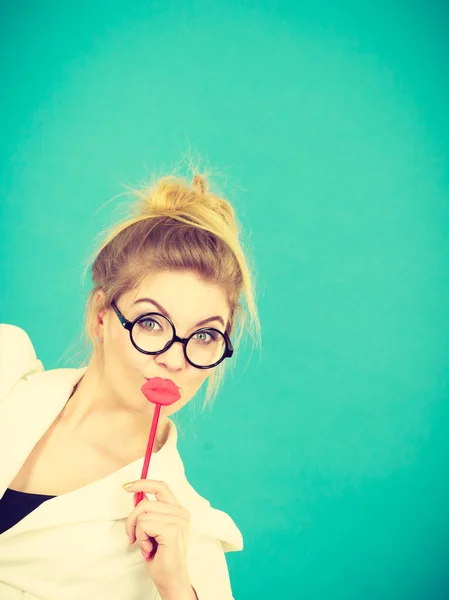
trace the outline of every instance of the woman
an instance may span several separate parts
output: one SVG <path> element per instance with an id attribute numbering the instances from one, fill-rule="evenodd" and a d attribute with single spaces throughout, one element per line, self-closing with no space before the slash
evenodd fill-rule
<path id="1" fill-rule="evenodd" d="M 189 403 L 207 378 L 206 402 L 212 398 L 223 375 L 224 366 L 234 352 L 230 337 L 239 324 L 236 347 L 245 323 L 243 299 L 256 333 L 260 333 L 250 270 L 239 240 L 239 228 L 230 203 L 208 192 L 204 179 L 196 175 L 192 185 L 173 177 L 162 178 L 153 189 L 139 192 L 138 212 L 109 232 L 92 264 L 93 288 L 88 299 L 86 323 L 93 350 L 87 368 L 44 370 L 25 331 L 11 325 L 0 325 L 0 599 L 76 600 L 231 600 L 232 594 L 224 552 L 243 549 L 242 535 L 229 515 L 214 508 L 188 482 L 176 446 L 177 430 L 170 416 Z M 147 480 L 140 478 L 154 407 L 140 391 L 146 379 L 157 377 L 172 380 L 179 389 L 180 400 L 162 409 Z M 135 493 L 145 492 L 144 499 L 134 508 Z M 126 489 L 121 486 L 127 482 L 135 482 Z"/>

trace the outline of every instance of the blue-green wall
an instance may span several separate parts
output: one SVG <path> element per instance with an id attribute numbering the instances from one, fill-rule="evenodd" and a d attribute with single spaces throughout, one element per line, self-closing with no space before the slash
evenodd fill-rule
<path id="1" fill-rule="evenodd" d="M 448 386 L 449 141 L 448 10 L 442 1 L 364 3 L 263 1 L 141 2 L 19 0 L 1 5 L 0 282 L 0 320 L 25 327 L 47 369 L 66 365 L 67 349 L 80 332 L 86 289 L 79 280 L 95 234 L 117 216 L 117 200 L 98 210 L 108 199 L 151 174 L 169 172 L 189 149 L 218 173 L 217 182 L 233 202 L 244 225 L 257 268 L 263 339 L 262 354 L 243 349 L 211 412 L 201 413 L 202 397 L 180 417 L 181 450 L 192 484 L 216 506 L 230 513 L 244 533 L 245 551 L 227 555 L 236 599 L 385 600 L 449 599 L 449 431 Z"/>

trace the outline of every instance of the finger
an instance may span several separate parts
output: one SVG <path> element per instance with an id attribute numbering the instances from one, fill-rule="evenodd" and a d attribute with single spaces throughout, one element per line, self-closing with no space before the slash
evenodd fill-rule
<path id="1" fill-rule="evenodd" d="M 152 538 L 146 538 L 146 539 L 139 542 L 140 547 L 145 557 L 150 554 L 157 546 L 157 542 Z M 154 544 L 153 542 L 152 540 L 154 540 Z"/>
<path id="2" fill-rule="evenodd" d="M 137 521 L 140 515 L 145 513 L 158 514 L 167 516 L 172 515 L 178 516 L 189 522 L 190 520 L 190 512 L 182 506 L 174 506 L 166 503 L 148 500 L 144 500 L 137 505 L 129 515 L 125 523 L 125 530 L 129 538 L 131 543 L 134 543 L 134 533 Z"/>
<path id="3" fill-rule="evenodd" d="M 127 485 L 126 490 L 133 493 L 142 492 L 152 494 L 154 494 L 159 501 L 166 502 L 170 504 L 180 506 L 179 502 L 168 485 L 163 481 L 147 479 L 141 479 L 126 485 Z"/>
<path id="4" fill-rule="evenodd" d="M 162 535 L 168 531 L 173 531 L 174 529 L 186 531 L 188 530 L 189 524 L 187 520 L 178 515 L 167 515 L 149 514 L 147 513 L 140 516 L 136 525 L 136 539 L 139 544 L 144 541 L 146 541 L 148 537 L 154 537 L 158 542 L 157 537 Z"/>
<path id="5" fill-rule="evenodd" d="M 174 517 L 168 520 L 164 519 L 162 520 L 155 516 L 142 515 L 137 523 L 136 532 L 136 540 L 138 545 L 145 555 L 145 559 L 152 554 L 151 558 L 153 557 L 157 549 L 160 544 L 165 545 L 178 544 L 180 540 L 186 545 L 189 533 L 189 523 L 178 518 Z"/>
<path id="6" fill-rule="evenodd" d="M 152 513 L 150 517 L 153 517 L 153 522 L 168 523 L 175 523 L 187 528 L 190 528 L 190 515 L 180 514 L 173 514 L 163 513 L 165 514 Z M 150 513 L 145 512 L 135 516 L 136 517 L 126 522 L 126 533 L 128 537 L 131 545 L 137 540 L 136 530 L 141 522 L 147 522 L 147 517 Z"/>

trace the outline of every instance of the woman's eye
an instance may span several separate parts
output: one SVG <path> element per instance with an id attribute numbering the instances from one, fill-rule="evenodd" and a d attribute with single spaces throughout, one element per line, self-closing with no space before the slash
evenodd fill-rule
<path id="1" fill-rule="evenodd" d="M 145 319 L 138 322 L 141 328 L 145 330 L 150 331 L 154 330 L 158 324 L 154 319 Z"/>
<path id="2" fill-rule="evenodd" d="M 202 331 L 204 332 L 199 332 L 195 335 L 200 342 L 206 342 L 204 343 L 215 341 L 217 337 L 213 332 L 206 332 Z M 199 338 L 197 336 L 204 336 Z"/>

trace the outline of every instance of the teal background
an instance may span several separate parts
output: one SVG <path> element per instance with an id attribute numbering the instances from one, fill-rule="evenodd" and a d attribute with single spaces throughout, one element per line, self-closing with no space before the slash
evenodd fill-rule
<path id="1" fill-rule="evenodd" d="M 200 396 L 179 417 L 181 451 L 191 483 L 215 506 L 230 513 L 244 534 L 245 551 L 227 555 L 235 599 L 408 600 L 449 598 L 448 275 L 449 231 L 448 8 L 442 1 L 355 3 L 327 2 L 188 2 L 42 1 L 38 3 L 19 1 L 1 5 L 0 284 L 0 321 L 25 328 L 46 368 L 64 367 L 71 345 L 81 330 L 87 286 L 81 284 L 81 271 L 96 234 L 117 216 L 115 200 L 99 210 L 113 195 L 153 174 L 170 172 L 188 151 L 201 157 L 236 208 L 257 268 L 258 300 L 263 331 L 262 352 L 243 348 L 212 410 L 202 413 Z"/>

